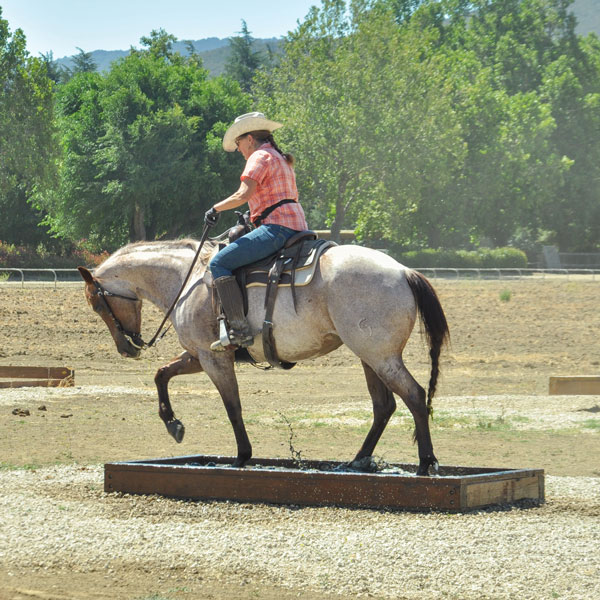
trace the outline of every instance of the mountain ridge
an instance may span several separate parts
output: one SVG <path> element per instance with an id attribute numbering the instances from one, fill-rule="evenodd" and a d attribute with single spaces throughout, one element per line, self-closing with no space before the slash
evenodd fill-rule
<path id="1" fill-rule="evenodd" d="M 184 55 L 188 55 L 187 45 L 191 42 L 203 61 L 204 67 L 214 76 L 221 75 L 224 71 L 225 64 L 229 55 L 229 38 L 210 37 L 197 40 L 179 40 L 173 44 L 173 50 Z M 600 9 L 598 5 L 598 0 L 575 0 L 570 8 L 578 20 L 577 32 L 582 36 L 593 32 L 600 37 Z M 99 71 L 108 71 L 112 62 L 128 55 L 131 50 L 108 50 L 98 49 L 91 52 L 92 58 L 97 65 Z M 266 51 L 269 46 L 275 50 L 280 45 L 283 38 L 255 38 L 255 51 Z M 72 56 L 66 56 L 54 60 L 61 66 L 69 68 L 73 67 Z"/>
<path id="2" fill-rule="evenodd" d="M 185 56 L 189 55 L 188 44 L 192 44 L 196 53 L 202 58 L 205 67 L 214 76 L 222 74 L 229 52 L 229 38 L 222 38 L 212 37 L 199 40 L 180 40 L 173 43 L 172 50 Z M 111 63 L 127 56 L 131 49 L 125 50 L 108 50 L 96 49 L 90 53 L 100 72 L 109 70 Z M 254 39 L 254 51 L 266 51 L 268 46 L 275 49 L 281 42 L 281 38 L 268 38 L 264 39 Z M 73 55 L 54 59 L 58 65 L 68 68 L 73 68 Z"/>

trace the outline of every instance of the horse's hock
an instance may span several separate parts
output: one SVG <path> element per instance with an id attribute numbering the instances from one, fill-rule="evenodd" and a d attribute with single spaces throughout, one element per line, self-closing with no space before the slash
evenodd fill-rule
<path id="1" fill-rule="evenodd" d="M 440 467 L 439 476 L 430 477 L 416 476 L 417 465 L 390 465 L 384 472 L 366 473 L 349 470 L 345 463 L 329 461 L 302 461 L 301 465 L 290 459 L 252 459 L 245 468 L 232 468 L 233 458 L 213 456 L 186 456 L 105 464 L 105 491 L 135 494 L 157 494 L 169 497 L 198 500 L 220 500 L 314 506 L 341 506 L 359 508 L 450 511 L 467 511 L 495 505 L 505 505 L 521 501 L 544 502 L 544 471 L 539 469 L 504 469 L 446 466 Z"/>

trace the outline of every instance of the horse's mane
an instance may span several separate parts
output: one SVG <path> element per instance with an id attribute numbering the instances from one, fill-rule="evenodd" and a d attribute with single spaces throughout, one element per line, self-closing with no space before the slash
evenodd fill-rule
<path id="1" fill-rule="evenodd" d="M 183 238 L 185 239 L 173 240 L 139 241 L 130 243 L 117 250 L 104 261 L 101 266 L 104 266 L 107 262 L 126 257 L 131 254 L 139 254 L 140 252 L 157 253 L 164 252 L 168 254 L 179 250 L 190 250 L 193 256 L 198 250 L 199 241 L 191 238 Z M 199 259 L 205 266 L 208 263 L 218 243 L 218 240 L 207 239 L 202 248 Z"/>

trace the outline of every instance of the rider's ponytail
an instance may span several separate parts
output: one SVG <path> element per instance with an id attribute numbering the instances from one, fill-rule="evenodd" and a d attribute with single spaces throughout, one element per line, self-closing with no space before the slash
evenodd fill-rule
<path id="1" fill-rule="evenodd" d="M 284 153 L 278 146 L 273 137 L 272 133 L 266 130 L 259 130 L 261 131 L 248 132 L 252 137 L 259 142 L 263 143 L 267 142 L 271 144 L 276 151 L 283 156 L 290 166 L 294 167 L 295 160 L 294 156 L 289 153 Z"/>

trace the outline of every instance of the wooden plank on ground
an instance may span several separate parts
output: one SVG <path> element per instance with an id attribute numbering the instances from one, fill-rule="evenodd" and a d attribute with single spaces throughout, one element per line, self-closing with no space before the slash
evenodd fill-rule
<path id="1" fill-rule="evenodd" d="M 74 370 L 64 367 L 43 367 L 21 366 L 0 366 L 0 388 L 41 387 L 70 387 L 74 385 Z"/>
<path id="2" fill-rule="evenodd" d="M 73 387 L 75 381 L 71 378 L 66 378 L 64 379 L 49 379 L 37 380 L 31 379 L 0 381 L 0 388 L 11 388 L 34 387 Z"/>
<path id="3" fill-rule="evenodd" d="M 0 366 L 0 378 L 17 378 L 46 379 L 63 379 L 72 375 L 73 371 L 65 367 L 48 367 L 26 366 Z"/>
<path id="4" fill-rule="evenodd" d="M 551 376 L 549 379 L 549 395 L 600 395 L 600 376 Z"/>

